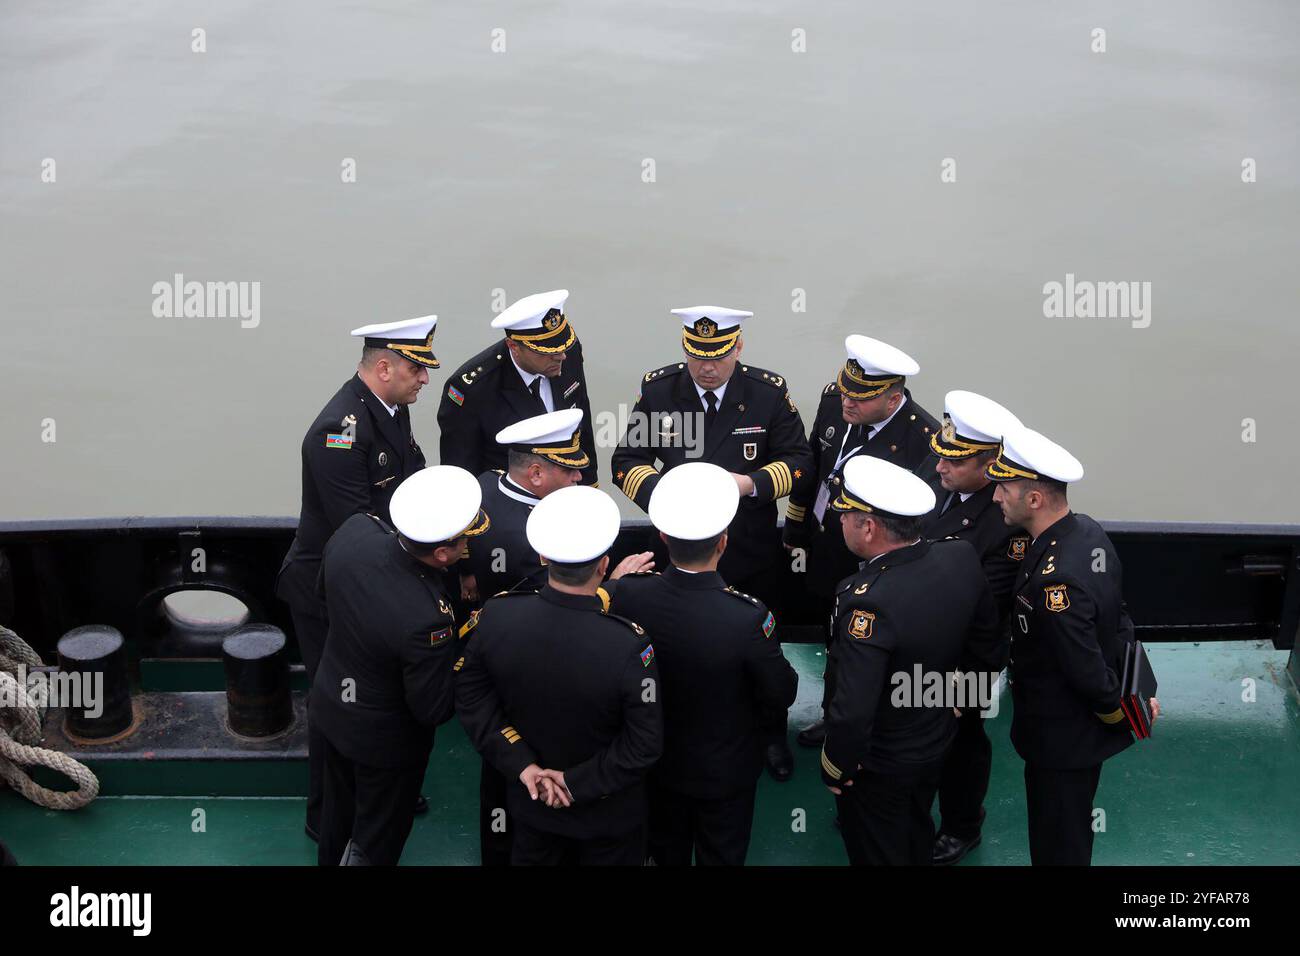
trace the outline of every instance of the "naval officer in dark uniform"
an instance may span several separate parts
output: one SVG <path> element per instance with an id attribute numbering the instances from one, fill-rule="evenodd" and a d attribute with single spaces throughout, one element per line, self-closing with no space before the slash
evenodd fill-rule
<path id="1" fill-rule="evenodd" d="M 896 347 L 860 334 L 845 338 L 846 361 L 837 378 L 824 389 L 808 441 L 815 465 L 796 482 L 788 503 L 782 543 L 788 548 L 802 548 L 806 554 L 806 569 L 802 577 L 807 598 L 823 620 L 829 622 L 835 585 L 858 568 L 859 560 L 845 545 L 837 515 L 827 507 L 839 495 L 845 463 L 860 455 L 875 457 L 914 472 L 933 485 L 937 484 L 929 438 L 938 430 L 938 422 L 912 398 L 906 380 L 921 370 L 916 361 Z M 801 746 L 820 747 L 824 734 L 824 720 L 819 720 L 798 734 Z M 823 715 L 833 687 L 834 675 L 828 674 L 823 699 Z"/>
<path id="2" fill-rule="evenodd" d="M 987 465 L 995 459 L 1002 436 L 1020 425 L 1019 420 L 1000 404 L 970 391 L 950 391 L 945 397 L 945 412 L 941 430 L 931 435 L 931 448 L 937 457 L 936 470 L 941 482 L 937 506 L 923 522 L 922 535 L 931 540 L 954 538 L 970 542 L 978 554 L 997 606 L 1001 632 L 1004 636 L 995 659 L 985 663 L 986 670 L 1000 670 L 1005 664 L 1010 642 L 1006 627 L 1017 572 L 1026 552 L 1029 538 L 1022 529 L 1007 526 L 993 497 L 995 486 L 986 475 Z M 942 823 L 933 849 L 935 865 L 955 864 L 979 844 L 984 813 L 983 802 L 989 783 L 992 749 L 979 708 L 965 708 L 958 721 L 958 732 L 945 761 L 938 794 Z"/>
<path id="3" fill-rule="evenodd" d="M 301 444 L 302 500 L 298 529 L 278 576 L 276 594 L 288 604 L 309 682 L 313 680 L 323 651 L 327 629 L 324 607 L 315 590 L 325 544 L 346 519 L 355 514 L 372 513 L 388 521 L 389 502 L 397 486 L 407 477 L 425 468 L 425 457 L 412 432 L 409 407 L 429 380 L 429 369 L 440 366 L 430 347 L 438 317 L 432 316 L 363 327 L 350 333 L 363 339 L 362 356 L 355 375 L 344 384 L 315 419 Z M 310 773 L 306 831 L 315 840 L 319 829 L 321 792 L 320 763 L 310 742 Z"/>
<path id="4" fill-rule="evenodd" d="M 728 529 L 728 547 L 717 568 L 724 579 L 740 591 L 771 600 L 776 590 L 778 564 L 782 559 L 776 505 L 809 470 L 811 459 L 800 418 L 782 375 L 741 363 L 742 325 L 753 313 L 710 305 L 672 310 L 682 320 L 682 344 L 686 360 L 646 373 L 627 429 L 611 461 L 614 483 L 644 510 L 662 474 L 687 461 L 707 461 L 732 473 L 741 495 L 740 506 Z M 764 751 L 768 769 L 776 780 L 789 780 L 794 764 L 786 738 L 786 715 L 779 711 L 764 718 L 768 744 Z"/>
<path id="5" fill-rule="evenodd" d="M 582 485 L 555 491 L 534 508 L 526 526 L 530 543 L 548 561 L 549 581 L 539 592 L 514 591 L 488 599 L 469 636 L 456 687 L 456 710 L 473 746 L 509 780 L 508 809 L 514 828 L 513 865 L 640 865 L 645 853 L 646 775 L 662 752 L 663 726 L 654 648 L 642 627 L 608 612 L 608 594 L 600 589 L 619 526 L 618 508 L 605 492 Z"/>
<path id="6" fill-rule="evenodd" d="M 494 438 L 503 429 L 523 419 L 562 409 L 581 409 L 584 414 L 580 444 L 591 453 L 591 461 L 583 470 L 582 484 L 597 484 L 594 436 L 581 344 L 564 310 L 569 291 L 557 290 L 531 295 L 517 301 L 492 320 L 492 328 L 504 331 L 505 338 L 474 356 L 450 374 L 438 411 L 441 463 L 459 465 L 475 474 L 507 467 L 505 450 Z"/>
<path id="7" fill-rule="evenodd" d="M 947 750 L 956 732 L 955 708 L 982 704 L 944 694 L 956 672 L 970 672 L 995 654 L 999 638 L 996 606 L 973 546 L 961 540 L 926 541 L 921 535 L 921 518 L 935 506 L 935 493 L 919 476 L 872 456 L 857 456 L 845 466 L 840 494 L 830 506 L 842 516 L 844 541 L 864 562 L 861 570 L 838 586 L 834 614 L 836 683 L 829 708 L 821 760 L 823 781 L 836 796 L 844 841 L 851 865 L 923 865 L 931 863 L 934 837 L 931 809 Z"/>
<path id="8" fill-rule="evenodd" d="M 320 865 L 396 865 L 412 825 L 416 800 L 434 740 L 434 728 L 453 715 L 454 664 L 457 656 L 457 623 L 439 571 L 458 561 L 468 539 L 488 527 L 477 480 L 465 470 L 450 466 L 434 466 L 405 479 L 391 498 L 391 526 L 373 514 L 349 517 L 326 546 L 320 582 L 329 620 L 329 636 L 311 693 L 311 713 L 323 749 L 324 791 L 318 857 Z"/>
<path id="9" fill-rule="evenodd" d="M 764 741 L 755 718 L 760 710 L 785 711 L 796 698 L 798 678 L 774 637 L 775 617 L 760 600 L 728 587 L 716 568 L 727 547 L 727 527 L 740 503 L 736 483 L 726 471 L 706 462 L 687 462 L 667 472 L 657 484 L 649 502 L 650 518 L 668 548 L 670 566 L 662 573 L 629 574 L 612 586 L 611 610 L 640 623 L 654 644 L 660 671 L 664 726 L 664 753 L 650 776 L 649 831 L 650 860 L 662 865 L 716 865 L 743 865 L 750 840 L 757 780 L 762 771 Z"/>
<path id="10" fill-rule="evenodd" d="M 582 410 L 564 409 L 526 419 L 508 427 L 495 436 L 497 443 L 507 449 L 508 472 L 486 471 L 479 477 L 485 509 L 492 517 L 490 529 L 471 540 L 463 565 L 468 574 L 462 574 L 462 592 L 487 597 L 513 589 L 537 591 L 547 583 L 547 569 L 526 536 L 527 521 L 536 505 L 551 493 L 580 482 L 582 471 L 591 460 L 580 444 Z M 506 806 L 509 782 L 485 759 L 480 772 L 480 857 L 483 866 L 505 866 L 510 862 L 512 832 Z"/>
<path id="11" fill-rule="evenodd" d="M 996 460 L 988 468 L 989 478 L 998 483 L 994 496 L 1008 525 L 1024 528 L 1032 539 L 1017 577 L 1012 607 L 1010 676 L 1014 710 L 1010 740 L 1024 761 L 1031 863 L 1035 864 L 1090 865 L 1093 844 L 1092 813 L 1103 761 L 1130 746 L 1133 738 L 1120 706 L 1123 651 L 1132 627 L 1122 601 L 1122 567 L 1110 539 L 1093 518 L 1070 511 L 1066 486 L 1083 477 L 1083 467 L 1072 454 L 1037 432 L 1022 427 L 1005 436 Z M 1158 701 L 1152 700 L 1153 717 L 1159 713 Z"/>

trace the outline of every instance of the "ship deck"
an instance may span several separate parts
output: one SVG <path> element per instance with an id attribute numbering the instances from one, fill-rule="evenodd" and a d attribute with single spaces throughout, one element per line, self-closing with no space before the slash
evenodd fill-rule
<path id="1" fill-rule="evenodd" d="M 1266 642 L 1159 644 L 1148 648 L 1161 682 L 1162 716 L 1154 737 L 1106 763 L 1097 799 L 1107 826 L 1095 840 L 1094 863 L 1101 865 L 1279 865 L 1300 863 L 1300 817 L 1293 810 L 1300 787 L 1300 700 L 1286 672 L 1287 653 Z M 301 796 L 181 797 L 135 793 L 102 797 L 83 810 L 69 813 L 40 809 L 7 790 L 0 793 L 0 835 L 22 863 L 37 865 L 312 865 L 316 847 L 303 834 L 304 801 Z M 796 771 L 792 781 L 779 785 L 765 776 L 760 784 L 749 861 L 750 865 L 843 865 L 846 861 L 829 794 L 820 783 L 815 752 L 795 747 Z M 424 788 L 432 810 L 416 820 L 402 865 L 476 865 L 478 760 L 455 720 L 440 730 Z M 990 721 L 993 765 L 983 842 L 960 866 L 1028 864 L 1022 765 L 1009 742 L 1010 702 L 1004 695 L 1001 713 Z M 800 674 L 800 695 L 791 715 L 791 733 L 814 718 L 820 698 L 822 655 L 815 645 L 786 645 L 785 652 Z M 205 832 L 192 832 L 193 809 L 205 809 Z M 1254 701 L 1243 700 L 1249 679 L 1254 682 Z M 806 829 L 795 828 L 800 809 L 806 812 Z"/>

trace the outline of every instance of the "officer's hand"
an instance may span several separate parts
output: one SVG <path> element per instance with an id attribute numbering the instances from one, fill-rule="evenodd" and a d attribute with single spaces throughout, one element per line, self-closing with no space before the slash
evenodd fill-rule
<path id="1" fill-rule="evenodd" d="M 741 498 L 746 497 L 754 493 L 755 489 L 754 481 L 748 476 L 736 473 L 731 473 L 733 478 L 736 480 Z"/>
<path id="2" fill-rule="evenodd" d="M 615 580 L 626 574 L 652 570 L 654 566 L 653 552 L 648 551 L 631 555 L 622 560 L 610 575 L 610 580 Z"/>
<path id="3" fill-rule="evenodd" d="M 536 800 L 539 795 L 539 783 L 542 778 L 543 771 L 541 767 L 535 763 L 527 766 L 519 775 L 519 779 L 528 791 L 531 799 Z"/>
<path id="4" fill-rule="evenodd" d="M 556 770 L 547 769 L 541 771 L 541 778 L 548 789 L 549 798 L 547 802 L 553 808 L 557 806 L 568 807 L 573 803 L 573 798 L 565 783 L 564 772 Z"/>
<path id="5" fill-rule="evenodd" d="M 1151 716 L 1151 720 L 1153 724 L 1160 715 L 1160 707 L 1157 699 L 1153 697 L 1150 700 Z"/>
<path id="6" fill-rule="evenodd" d="M 462 575 L 460 579 L 462 600 L 472 603 L 477 602 L 479 598 L 476 577 L 473 575 Z"/>

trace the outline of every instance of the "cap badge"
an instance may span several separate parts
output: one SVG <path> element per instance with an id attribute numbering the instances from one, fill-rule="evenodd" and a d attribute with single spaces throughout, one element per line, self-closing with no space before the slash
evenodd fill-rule
<path id="1" fill-rule="evenodd" d="M 865 640 L 871 638 L 874 621 L 876 614 L 859 610 L 855 610 L 852 615 L 849 626 L 849 635 L 858 640 Z"/>
<path id="2" fill-rule="evenodd" d="M 847 368 L 850 374 L 857 376 L 862 376 L 863 372 L 861 365 L 856 359 L 849 359 L 847 362 Z"/>
<path id="3" fill-rule="evenodd" d="M 697 335 L 707 338 L 712 337 L 716 332 L 718 327 L 714 322 L 707 318 L 701 318 L 694 324 L 694 330 Z"/>
<path id="4" fill-rule="evenodd" d="M 553 331 L 558 328 L 562 320 L 562 314 L 555 310 L 551 310 L 543 319 L 543 327 L 549 331 Z"/>
<path id="5" fill-rule="evenodd" d="M 949 416 L 945 414 L 942 429 L 942 438 L 945 442 L 952 443 L 955 438 L 955 428 Z"/>

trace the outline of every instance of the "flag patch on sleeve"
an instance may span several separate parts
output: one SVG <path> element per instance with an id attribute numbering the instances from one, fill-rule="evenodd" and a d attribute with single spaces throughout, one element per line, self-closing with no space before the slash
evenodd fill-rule
<path id="1" fill-rule="evenodd" d="M 453 385 L 449 385 L 447 395 L 453 401 L 458 405 L 463 405 L 464 398 L 464 394 Z"/>
<path id="2" fill-rule="evenodd" d="M 775 624 L 774 615 L 769 611 L 762 625 L 763 634 L 765 638 L 769 638 L 774 630 Z"/>
<path id="3" fill-rule="evenodd" d="M 644 667 L 648 667 L 654 660 L 654 652 L 653 645 L 648 645 L 639 655 L 641 661 Z"/>
<path id="4" fill-rule="evenodd" d="M 325 443 L 325 447 L 330 448 L 340 448 L 348 451 L 352 446 L 353 442 L 353 436 L 346 434 L 337 434 L 331 433 L 326 436 Z"/>

